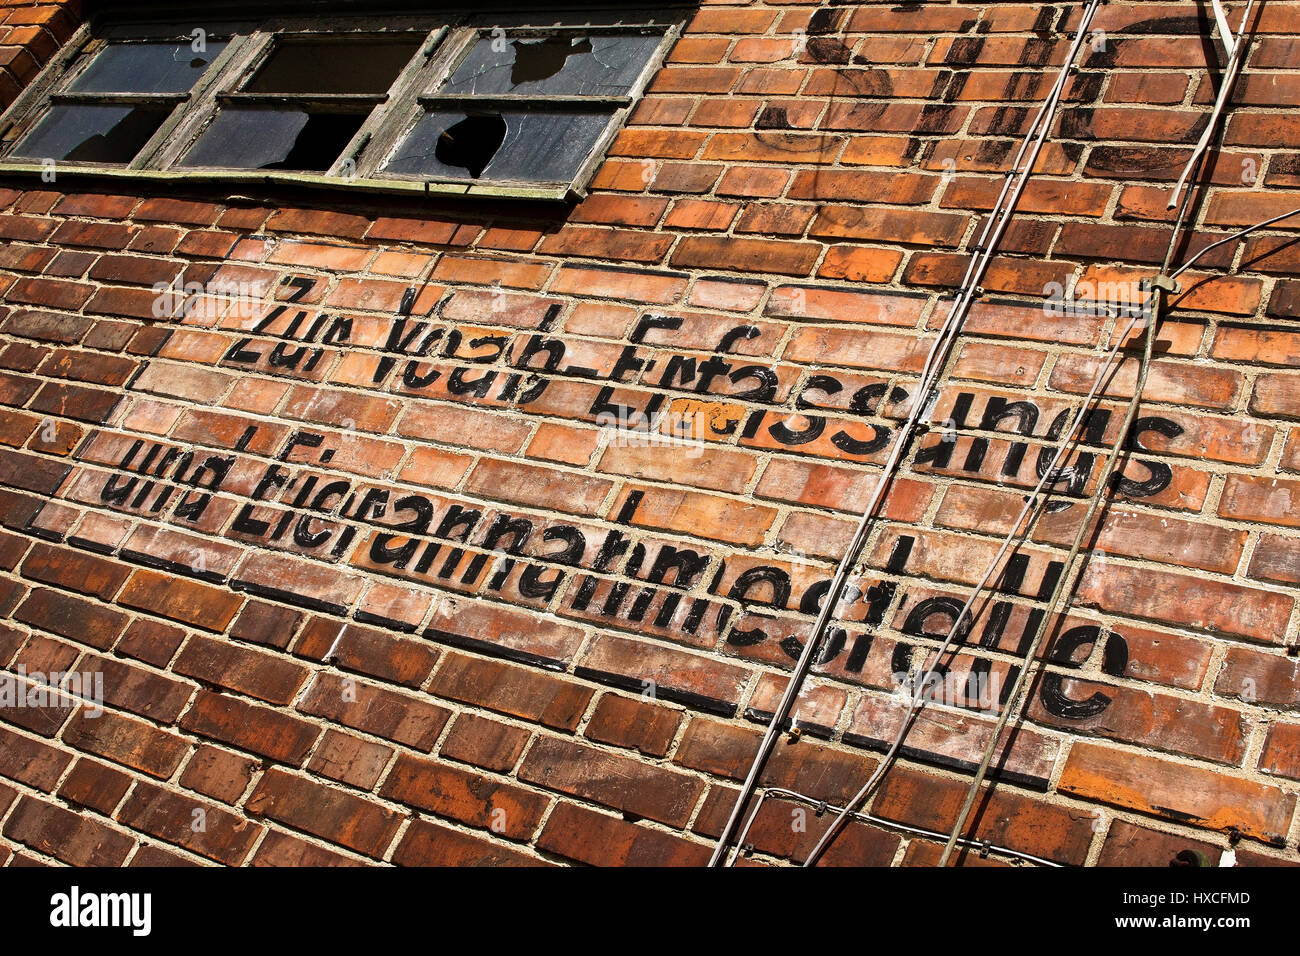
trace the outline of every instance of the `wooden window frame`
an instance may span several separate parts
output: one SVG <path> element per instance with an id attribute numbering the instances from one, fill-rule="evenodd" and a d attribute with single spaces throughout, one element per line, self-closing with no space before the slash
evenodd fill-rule
<path id="1" fill-rule="evenodd" d="M 576 15 L 569 6 L 564 13 L 448 12 L 426 15 L 307 17 L 281 16 L 216 22 L 204 27 L 207 40 L 227 42 L 187 94 L 70 94 L 69 88 L 109 41 L 192 41 L 194 27 L 172 22 L 117 20 L 84 24 L 7 110 L 0 114 L 0 174 L 48 174 L 49 166 L 10 154 L 55 102 L 173 102 L 172 112 L 130 163 L 114 165 L 57 160 L 56 176 L 91 176 L 96 178 L 280 184 L 437 196 L 480 196 L 573 202 L 580 200 L 615 139 L 679 36 L 684 16 L 671 6 L 657 11 L 601 6 Z M 383 172 L 382 167 L 430 106 L 458 103 L 493 103 L 515 110 L 600 107 L 610 110 L 609 120 L 570 182 L 561 184 L 432 178 Z M 438 92 L 480 38 L 499 28 L 512 35 L 586 35 L 635 33 L 659 35 L 660 41 L 625 96 L 566 96 L 523 94 L 449 96 Z M 256 100 L 361 106 L 364 98 L 371 106 L 360 128 L 329 170 L 319 173 L 183 166 L 179 164 L 225 104 Z M 387 36 L 421 37 L 420 45 L 385 95 L 245 94 L 240 89 L 266 61 L 280 39 L 381 38 Z"/>

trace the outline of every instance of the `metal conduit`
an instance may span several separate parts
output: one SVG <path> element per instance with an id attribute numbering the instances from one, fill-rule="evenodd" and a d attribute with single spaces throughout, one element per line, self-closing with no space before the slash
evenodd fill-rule
<path id="1" fill-rule="evenodd" d="M 816 651 L 840 603 L 847 578 L 867 538 L 878 509 L 908 447 L 915 436 L 922 416 L 937 398 L 937 383 L 968 309 L 1036 163 L 1070 73 L 1101 0 L 1089 0 L 1066 59 L 1018 151 L 1011 170 L 1006 175 L 995 207 L 987 220 L 955 300 L 926 359 L 910 414 L 896 439 L 875 488 L 823 601 L 816 621 L 780 701 L 773 714 L 747 776 L 708 865 L 719 866 L 745 806 L 753 794 L 762 771 L 810 669 Z M 902 739 L 901 734 L 890 751 L 895 754 Z M 843 814 L 836 820 L 840 827 L 847 817 Z"/>

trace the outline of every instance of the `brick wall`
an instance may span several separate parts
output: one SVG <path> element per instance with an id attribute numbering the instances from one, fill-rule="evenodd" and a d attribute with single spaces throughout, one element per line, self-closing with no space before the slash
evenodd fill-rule
<path id="1" fill-rule="evenodd" d="M 819 4 L 703 3 L 582 203 L 563 213 L 500 202 L 419 206 L 345 194 L 219 192 L 61 178 L 0 179 L 0 662 L 10 671 L 102 674 L 103 712 L 63 701 L 0 709 L 0 861 L 16 863 L 703 864 L 727 812 L 908 403 L 933 332 L 1019 136 L 1065 55 L 1078 7 L 1015 3 Z M 1161 331 L 1131 455 L 1027 711 L 973 830 L 981 841 L 1062 863 L 1166 865 L 1184 849 L 1255 865 L 1295 860 L 1300 759 L 1296 646 L 1300 638 L 1300 259 L 1296 220 L 1215 251 L 1187 276 Z M 796 707 L 803 735 L 780 742 L 765 780 L 834 804 L 856 792 L 901 719 L 892 674 L 923 664 L 1050 456 L 1051 437 L 1086 393 L 1115 320 L 1076 305 L 1153 271 L 1169 237 L 1168 193 L 1205 121 L 1220 71 L 1198 3 L 1105 4 L 1047 149 L 965 328 L 926 436 L 894 485 L 854 583 L 854 603 Z M 1267 3 L 1180 260 L 1216 236 L 1300 204 L 1300 2 Z M 943 832 L 951 825 L 994 718 L 985 710 L 927 707 L 870 811 L 878 817 Z M 1084 511 L 1079 502 L 1040 521 L 951 670 L 1006 681 Z M 0 102 L 8 103 L 77 24 L 73 5 L 0 3 Z M 838 839 L 825 863 L 933 865 L 938 843 L 859 822 Z M 752 830 L 750 863 L 800 860 L 828 820 L 772 800 Z M 596 423 L 630 412 L 673 411 L 701 442 L 639 445 Z M 1136 376 L 1133 356 L 1108 385 L 1092 439 L 1112 442 Z M 170 318 L 154 288 L 179 276 L 187 306 Z M 1074 462 L 1078 493 L 1101 467 L 1096 453 Z M 265 298 L 252 308 L 218 294 L 233 286 Z M 411 283 L 421 286 L 410 317 L 398 313 Z"/>

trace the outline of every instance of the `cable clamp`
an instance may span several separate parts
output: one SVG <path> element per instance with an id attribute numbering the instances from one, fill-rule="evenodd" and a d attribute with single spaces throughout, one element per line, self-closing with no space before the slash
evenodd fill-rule
<path id="1" fill-rule="evenodd" d="M 826 801 L 822 801 L 817 804 L 816 809 L 815 816 L 819 818 L 825 813 L 828 808 L 828 804 Z"/>
<path id="2" fill-rule="evenodd" d="M 1152 286 L 1163 290 L 1171 294 L 1180 294 L 1182 291 L 1180 284 L 1172 278 L 1163 274 L 1159 274 L 1150 281 Z"/>

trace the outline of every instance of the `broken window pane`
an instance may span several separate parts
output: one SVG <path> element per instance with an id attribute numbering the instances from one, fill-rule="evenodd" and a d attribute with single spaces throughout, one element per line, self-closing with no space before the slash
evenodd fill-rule
<path id="1" fill-rule="evenodd" d="M 422 37 L 405 37 L 396 40 L 316 41 L 287 41 L 279 43 L 253 78 L 243 88 L 245 92 L 268 93 L 332 94 L 336 93 L 385 94 L 400 72 L 416 53 L 422 41 Z"/>
<path id="2" fill-rule="evenodd" d="M 169 113 L 168 109 L 122 105 L 54 105 L 11 154 L 20 158 L 61 160 L 91 163 L 124 164 L 130 162 L 160 126 Z"/>
<path id="3" fill-rule="evenodd" d="M 290 108 L 286 109 L 223 109 L 182 160 L 179 165 L 242 169 L 278 169 L 321 173 L 331 168 L 366 118 L 358 114 L 335 114 Z"/>
<path id="4" fill-rule="evenodd" d="M 469 115 L 459 112 L 437 110 L 427 112 L 385 164 L 385 172 L 441 178 L 556 183 L 570 182 L 611 120 L 609 114 L 553 111 L 511 112 Z"/>
<path id="5" fill-rule="evenodd" d="M 448 94 L 481 94 L 523 93 L 545 95 L 626 95 L 659 45 L 660 37 L 652 35 L 601 35 L 583 36 L 560 34 L 546 37 L 481 37 L 440 92 Z"/>
<path id="6" fill-rule="evenodd" d="M 162 43 L 113 43 L 102 49 L 87 68 L 69 88 L 76 92 L 187 93 L 210 64 L 226 46 L 225 41 L 208 41 L 204 52 L 194 52 L 189 39 L 181 41 Z"/>

